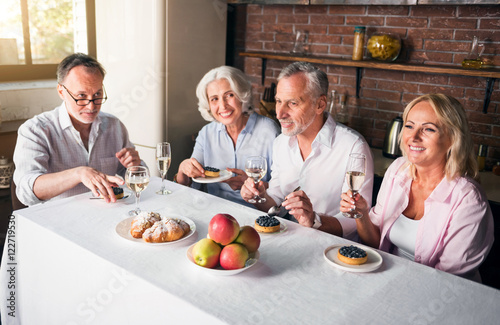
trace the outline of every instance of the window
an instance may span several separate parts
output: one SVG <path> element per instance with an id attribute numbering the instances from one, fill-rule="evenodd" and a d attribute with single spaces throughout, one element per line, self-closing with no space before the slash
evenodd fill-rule
<path id="1" fill-rule="evenodd" d="M 96 52 L 95 31 L 95 0 L 0 0 L 0 82 L 5 81 L 33 80 L 38 79 L 55 79 L 58 63 L 65 57 L 74 52 L 82 52 L 95 56 Z"/>

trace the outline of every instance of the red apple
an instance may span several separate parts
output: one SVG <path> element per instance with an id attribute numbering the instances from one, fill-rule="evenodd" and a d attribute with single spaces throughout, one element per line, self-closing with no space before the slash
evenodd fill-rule
<path id="1" fill-rule="evenodd" d="M 240 232 L 238 236 L 234 242 L 239 243 L 243 245 L 247 248 L 249 254 L 256 252 L 259 248 L 261 239 L 259 233 L 252 227 L 247 225 L 240 228 Z"/>
<path id="2" fill-rule="evenodd" d="M 208 234 L 211 239 L 216 242 L 224 246 L 229 244 L 233 242 L 239 234 L 240 228 L 239 224 L 235 218 L 228 214 L 216 214 L 211 220 L 209 224 L 208 230 Z"/>
<path id="3" fill-rule="evenodd" d="M 195 263 L 203 267 L 209 268 L 213 268 L 217 266 L 219 262 L 219 259 L 221 251 L 221 247 L 216 243 L 212 240 L 207 238 L 203 238 L 194 245 L 192 251 L 192 255 Z"/>
<path id="4" fill-rule="evenodd" d="M 244 245 L 237 243 L 233 243 L 223 247 L 223 248 L 220 254 L 220 264 L 224 269 L 228 270 L 239 269 L 244 267 L 246 262 L 249 257 L 248 251 Z"/>

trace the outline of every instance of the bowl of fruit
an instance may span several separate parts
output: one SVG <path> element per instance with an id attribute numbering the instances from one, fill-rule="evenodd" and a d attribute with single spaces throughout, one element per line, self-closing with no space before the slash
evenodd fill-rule
<path id="1" fill-rule="evenodd" d="M 367 44 L 367 48 L 371 58 L 381 61 L 391 62 L 397 59 L 401 51 L 401 40 L 399 36 L 390 34 L 374 33 L 368 40 Z"/>

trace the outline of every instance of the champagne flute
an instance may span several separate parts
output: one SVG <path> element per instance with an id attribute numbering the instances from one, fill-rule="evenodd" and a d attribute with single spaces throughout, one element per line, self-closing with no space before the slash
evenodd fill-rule
<path id="1" fill-rule="evenodd" d="M 157 166 L 161 176 L 162 180 L 162 186 L 160 190 L 156 192 L 156 194 L 163 195 L 171 194 L 171 192 L 165 188 L 165 179 L 169 168 L 171 163 L 171 148 L 170 143 L 166 142 L 156 144 L 156 156 Z"/>
<path id="2" fill-rule="evenodd" d="M 150 180 L 150 176 L 148 168 L 143 166 L 132 166 L 127 168 L 125 175 L 125 180 L 127 187 L 135 193 L 136 201 L 135 199 L 136 205 L 136 209 L 129 211 L 129 215 L 133 216 L 137 215 L 141 211 L 139 207 L 140 197 L 142 191 L 145 190 L 148 185 Z"/>
<path id="3" fill-rule="evenodd" d="M 353 153 L 349 155 L 349 158 L 346 173 L 346 181 L 348 186 L 351 190 L 354 198 L 358 192 L 361 188 L 364 182 L 366 170 L 366 159 L 365 154 Z M 354 211 L 344 212 L 343 215 L 345 217 L 354 218 L 358 218 L 363 217 L 361 213 Z"/>
<path id="4" fill-rule="evenodd" d="M 266 175 L 267 171 L 267 161 L 264 157 L 260 156 L 251 156 L 246 160 L 245 167 L 245 171 L 248 177 L 252 178 L 255 184 L 258 184 L 261 179 Z M 261 203 L 266 202 L 266 198 L 261 198 L 258 194 L 254 198 L 249 200 L 248 202 L 253 203 Z"/>

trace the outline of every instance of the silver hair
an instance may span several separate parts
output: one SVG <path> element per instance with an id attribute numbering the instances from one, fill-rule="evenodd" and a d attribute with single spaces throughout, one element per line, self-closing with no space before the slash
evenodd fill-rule
<path id="1" fill-rule="evenodd" d="M 240 70 L 236 68 L 228 66 L 221 66 L 208 71 L 198 84 L 196 90 L 196 95 L 198 99 L 198 109 L 205 120 L 209 121 L 213 121 L 215 120 L 211 112 L 208 97 L 206 92 L 209 84 L 214 81 L 224 79 L 228 81 L 231 88 L 240 102 L 242 103 L 242 112 L 244 113 L 248 112 L 251 104 L 252 96 L 252 86 L 247 76 Z"/>
<path id="2" fill-rule="evenodd" d="M 98 61 L 92 57 L 86 54 L 82 53 L 75 53 L 68 56 L 61 61 L 57 68 L 57 80 L 59 84 L 63 83 L 70 70 L 78 66 L 84 66 L 88 69 L 95 73 L 100 73 L 104 79 L 106 72 L 102 65 Z"/>
<path id="3" fill-rule="evenodd" d="M 303 73 L 306 77 L 308 81 L 307 86 L 309 93 L 316 99 L 323 95 L 327 96 L 328 92 L 328 88 L 329 84 L 327 74 L 323 71 L 319 69 L 311 64 L 307 62 L 294 62 L 283 69 L 280 73 L 278 77 L 278 81 L 284 78 L 287 78 L 299 73 Z"/>

